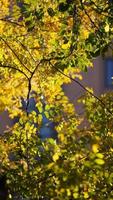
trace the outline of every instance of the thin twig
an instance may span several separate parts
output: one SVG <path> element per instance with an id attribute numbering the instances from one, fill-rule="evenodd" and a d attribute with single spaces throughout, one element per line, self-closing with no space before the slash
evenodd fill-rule
<path id="1" fill-rule="evenodd" d="M 28 89 L 27 100 L 26 109 L 27 115 L 29 115 L 28 111 L 29 101 L 31 89 L 32 85 L 31 84 L 32 79 L 36 71 L 43 60 L 43 59 L 39 61 L 39 62 L 31 74 L 30 78 L 28 80 Z"/>
<path id="2" fill-rule="evenodd" d="M 72 50 L 77 49 L 77 43 L 79 31 L 78 32 L 78 27 L 77 27 L 79 23 L 78 14 L 78 10 L 75 2 L 73 10 L 73 21 L 72 32 L 71 41 L 70 50 L 72 54 L 73 52 L 74 51 Z M 73 42 L 77 42 L 74 44 L 73 46 Z M 75 35 L 75 31 L 76 29 L 76 33 Z"/>
<path id="3" fill-rule="evenodd" d="M 16 41 L 20 43 L 23 49 L 27 51 L 29 54 L 32 60 L 36 63 L 36 61 L 32 55 L 29 50 L 21 41 L 16 39 Z"/>
<path id="4" fill-rule="evenodd" d="M 19 57 L 8 43 L 7 41 L 0 36 L 0 38 L 7 46 L 12 52 L 18 60 L 22 66 L 24 66 L 25 69 L 31 73 L 33 72 L 28 68 L 26 67 L 24 63 L 23 63 Z"/>
<path id="5" fill-rule="evenodd" d="M 98 97 L 87 89 L 84 85 L 70 76 L 69 76 L 64 73 L 50 62 L 49 62 L 52 67 L 56 69 L 59 73 L 68 78 L 71 80 L 76 83 L 88 93 L 100 102 L 103 107 L 103 108 L 107 110 L 109 114 L 110 113 L 112 116 L 112 112 L 107 108 L 106 108 L 106 104 Z"/>
<path id="6" fill-rule="evenodd" d="M 28 79 L 28 88 L 27 101 L 26 107 L 27 117 L 29 115 L 28 110 L 29 102 L 31 89 L 31 79 L 32 78 Z"/>
<path id="7" fill-rule="evenodd" d="M 39 66 L 44 60 L 42 58 L 42 61 L 41 59 L 35 68 L 32 73 L 31 78 L 31 80 L 33 76 L 37 70 Z"/>
<path id="8" fill-rule="evenodd" d="M 84 12 L 89 19 L 92 25 L 98 30 L 99 29 L 98 26 L 97 27 L 94 21 L 93 21 L 88 12 L 87 12 L 83 3 L 82 0 L 80 0 L 81 6 Z"/>
<path id="9" fill-rule="evenodd" d="M 5 22 L 9 23 L 22 27 L 24 27 L 24 25 L 17 23 L 19 22 L 8 20 L 10 19 L 5 18 L 1 18 L 0 20 Z"/>
<path id="10" fill-rule="evenodd" d="M 82 1 L 83 0 L 80 0 L 81 5 L 85 13 L 89 19 L 90 21 L 93 25 L 98 31 L 100 34 L 101 35 L 103 35 L 103 33 L 99 28 L 98 26 L 97 28 L 97 26 L 93 20 L 92 20 L 90 16 L 86 10 L 84 5 Z M 111 42 L 111 40 L 108 45 L 108 46 L 112 51 L 113 49 Z M 101 39 L 98 34 L 97 33 L 97 37 L 100 39 Z"/>
<path id="11" fill-rule="evenodd" d="M 0 64 L 0 68 L 7 68 L 15 70 L 21 73 L 22 74 L 28 79 L 28 76 L 21 70 L 17 68 L 12 66 L 4 65 L 1 63 Z"/>

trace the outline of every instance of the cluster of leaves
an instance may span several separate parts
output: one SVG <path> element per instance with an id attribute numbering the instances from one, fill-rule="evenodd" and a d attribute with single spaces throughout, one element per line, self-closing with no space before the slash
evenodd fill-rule
<path id="1" fill-rule="evenodd" d="M 113 169 L 112 165 L 113 159 L 113 136 L 112 117 L 107 113 L 103 112 L 103 108 L 98 103 L 95 99 L 90 97 L 84 99 L 87 112 L 87 117 L 90 123 L 89 129 L 78 129 L 77 126 L 78 121 L 77 118 L 71 118 L 70 120 L 62 122 L 57 126 L 58 136 L 58 140 L 48 139 L 42 142 L 36 133 L 37 129 L 34 125 L 36 118 L 35 113 L 31 113 L 28 121 L 28 116 L 24 115 L 24 118 L 20 118 L 19 123 L 16 123 L 12 133 L 7 133 L 6 146 L 10 147 L 11 145 L 10 151 L 7 151 L 8 162 L 5 163 L 6 157 L 4 157 L 5 168 L 2 167 L 7 176 L 7 185 L 9 189 L 9 199 L 18 198 L 21 196 L 27 199 L 49 199 L 47 200 L 56 199 L 61 199 L 65 198 L 66 200 L 75 199 L 81 200 L 86 199 L 92 199 L 90 200 L 98 199 L 102 200 L 107 199 L 113 199 Z M 112 112 L 112 93 L 103 96 L 102 99 Z M 104 116 L 100 116 L 101 113 Z M 26 141 L 29 140 L 29 143 Z"/>
<path id="2" fill-rule="evenodd" d="M 80 70 L 87 70 L 87 66 L 92 65 L 91 60 L 94 57 L 105 51 L 111 41 L 113 33 L 113 13 L 112 15 L 113 5 L 106 0 L 89 0 L 85 1 L 81 0 L 41 0 L 1 0 L 0 5 L 1 9 L 0 14 L 0 110 L 8 110 L 11 117 L 18 116 L 19 120 L 6 134 L 6 138 L 0 138 L 0 150 L 5 152 L 1 154 L 0 161 L 0 170 L 1 174 L 6 174 L 9 193 L 9 199 L 15 199 L 20 197 L 28 199 L 49 199 L 53 200 L 88 199 L 92 200 L 97 199 L 102 200 L 106 199 L 113 200 L 113 195 L 112 190 L 113 174 L 112 161 L 113 163 L 112 150 L 113 139 L 112 134 L 112 125 L 110 116 L 106 115 L 105 110 L 92 98 L 85 99 L 85 103 L 87 108 L 87 117 L 91 125 L 89 130 L 80 130 L 77 128 L 81 121 L 80 117 L 76 115 L 74 107 L 65 95 L 62 89 L 63 84 L 70 83 L 70 79 L 78 78 L 81 79 Z M 48 118 L 56 123 L 56 129 L 58 133 L 58 141 L 50 139 L 41 142 L 38 134 L 42 125 L 42 115 L 43 111 Z M 33 112 L 29 114 L 21 110 L 21 98 L 27 99 L 26 112 L 28 107 L 30 95 L 34 97 L 39 114 Z M 42 96 L 44 97 L 45 109 L 43 107 Z M 96 106 L 98 111 L 94 109 Z M 105 104 L 107 102 L 105 97 Z"/>

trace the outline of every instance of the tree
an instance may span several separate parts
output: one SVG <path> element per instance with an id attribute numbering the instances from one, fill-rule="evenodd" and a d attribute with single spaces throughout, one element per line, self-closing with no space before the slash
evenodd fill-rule
<path id="1" fill-rule="evenodd" d="M 105 175 L 105 180 L 101 186 L 99 179 L 103 181 L 103 175 L 99 173 L 101 169 L 104 175 L 106 168 L 111 166 L 111 162 L 109 158 L 104 160 L 103 147 L 100 139 L 99 146 L 97 144 L 98 139 L 97 132 L 85 130 L 81 134 L 78 126 L 82 120 L 75 112 L 74 106 L 69 101 L 62 89 L 62 85 L 74 81 L 82 87 L 88 92 L 88 90 L 77 80 L 82 78 L 80 74 L 81 70 L 87 71 L 87 66 L 92 66 L 92 59 L 100 54 L 105 52 L 108 47 L 112 49 L 111 43 L 113 32 L 113 16 L 112 14 L 113 4 L 107 1 L 98 0 L 78 1 L 70 0 L 63 1 L 49 0 L 38 1 L 40 0 L 17 0 L 7 1 L 1 0 L 0 27 L 0 71 L 1 75 L 0 84 L 0 107 L 1 111 L 7 109 L 11 118 L 19 116 L 19 121 L 11 128 L 1 140 L 1 147 L 6 149 L 5 157 L 1 157 L 1 161 L 4 160 L 1 165 L 1 173 L 5 173 L 7 177 L 7 184 L 9 188 L 9 199 L 19 198 L 18 195 L 24 198 L 37 199 L 74 199 L 104 199 L 109 192 L 109 199 L 112 198 L 112 192 L 110 192 L 112 180 L 112 173 Z M 52 121 L 56 122 L 56 130 L 58 133 L 58 141 L 51 139 L 42 142 L 39 137 L 40 129 L 42 125 L 42 112 Z M 37 116 L 35 111 L 30 113 L 28 111 L 31 96 L 35 99 L 36 105 L 39 112 Z M 21 99 L 26 99 L 26 112 L 22 110 Z M 110 177 L 107 190 L 106 176 Z M 42 95 L 45 100 L 45 108 L 43 108 Z M 96 97 L 101 104 L 105 105 L 102 100 Z M 102 192 L 102 185 L 106 189 Z M 110 115 L 109 107 L 107 111 Z"/>

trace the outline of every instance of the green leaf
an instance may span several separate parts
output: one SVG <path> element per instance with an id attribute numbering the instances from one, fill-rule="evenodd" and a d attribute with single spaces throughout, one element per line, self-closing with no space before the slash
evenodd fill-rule
<path id="1" fill-rule="evenodd" d="M 61 2 L 58 7 L 59 7 L 59 11 L 62 12 L 64 12 L 68 10 L 69 6 L 69 4 L 67 3 Z"/>
<path id="2" fill-rule="evenodd" d="M 47 9 L 48 14 L 52 17 L 56 14 L 55 13 L 54 11 L 51 7 Z"/>
<path id="3" fill-rule="evenodd" d="M 99 165 L 101 165 L 105 164 L 105 161 L 102 159 L 97 158 L 96 160 L 95 158 L 95 163 Z"/>
<path id="4" fill-rule="evenodd" d="M 101 159 L 105 156 L 101 153 L 97 153 L 96 156 L 97 157 Z"/>

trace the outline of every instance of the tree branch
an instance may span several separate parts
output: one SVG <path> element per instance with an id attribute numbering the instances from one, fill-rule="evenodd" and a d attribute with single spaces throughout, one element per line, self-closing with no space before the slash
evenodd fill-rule
<path id="1" fill-rule="evenodd" d="M 29 54 L 32 60 L 36 63 L 36 61 L 32 55 L 29 50 L 21 41 L 16 39 L 17 42 L 19 42 L 23 49 L 27 51 Z"/>
<path id="2" fill-rule="evenodd" d="M 15 70 L 21 73 L 22 74 L 28 79 L 28 76 L 21 70 L 17 68 L 12 66 L 4 65 L 0 62 L 0 68 L 7 68 Z"/>
<path id="3" fill-rule="evenodd" d="M 1 18 L 0 20 L 5 22 L 9 23 L 22 27 L 24 27 L 24 25 L 17 23 L 19 22 L 12 21 L 6 18 Z"/>
<path id="4" fill-rule="evenodd" d="M 23 67 L 24 65 L 24 67 L 28 72 L 32 73 L 32 71 L 26 67 L 24 63 L 23 63 L 19 57 L 8 43 L 7 41 L 0 36 L 0 38 L 7 46 L 12 52 L 18 60 Z"/>
<path id="5" fill-rule="evenodd" d="M 98 97 L 87 89 L 83 84 L 78 81 L 74 79 L 70 76 L 69 76 L 64 73 L 50 62 L 49 62 L 52 67 L 56 69 L 59 73 L 68 78 L 79 85 L 80 87 L 84 89 L 84 91 L 86 91 L 88 93 L 100 102 L 103 108 L 107 110 L 107 112 L 111 114 L 112 116 L 112 112 L 107 108 L 106 109 L 106 104 Z"/>
<path id="6" fill-rule="evenodd" d="M 31 89 L 31 79 L 32 78 L 28 79 L 28 88 L 27 101 L 26 107 L 27 117 L 29 115 L 28 110 L 29 102 Z"/>
<path id="7" fill-rule="evenodd" d="M 98 28 L 100 27 L 97 27 L 95 23 L 91 18 L 87 11 L 86 10 L 82 1 L 83 0 L 80 0 L 81 5 L 85 13 L 94 27 L 97 29 L 101 36 L 103 35 L 103 32 Z M 109 46 L 112 51 L 113 49 L 111 45 L 109 41 L 108 48 Z M 97 34 L 98 39 L 100 39 L 99 35 Z M 101 37 L 101 39 L 102 39 L 102 38 Z"/>

